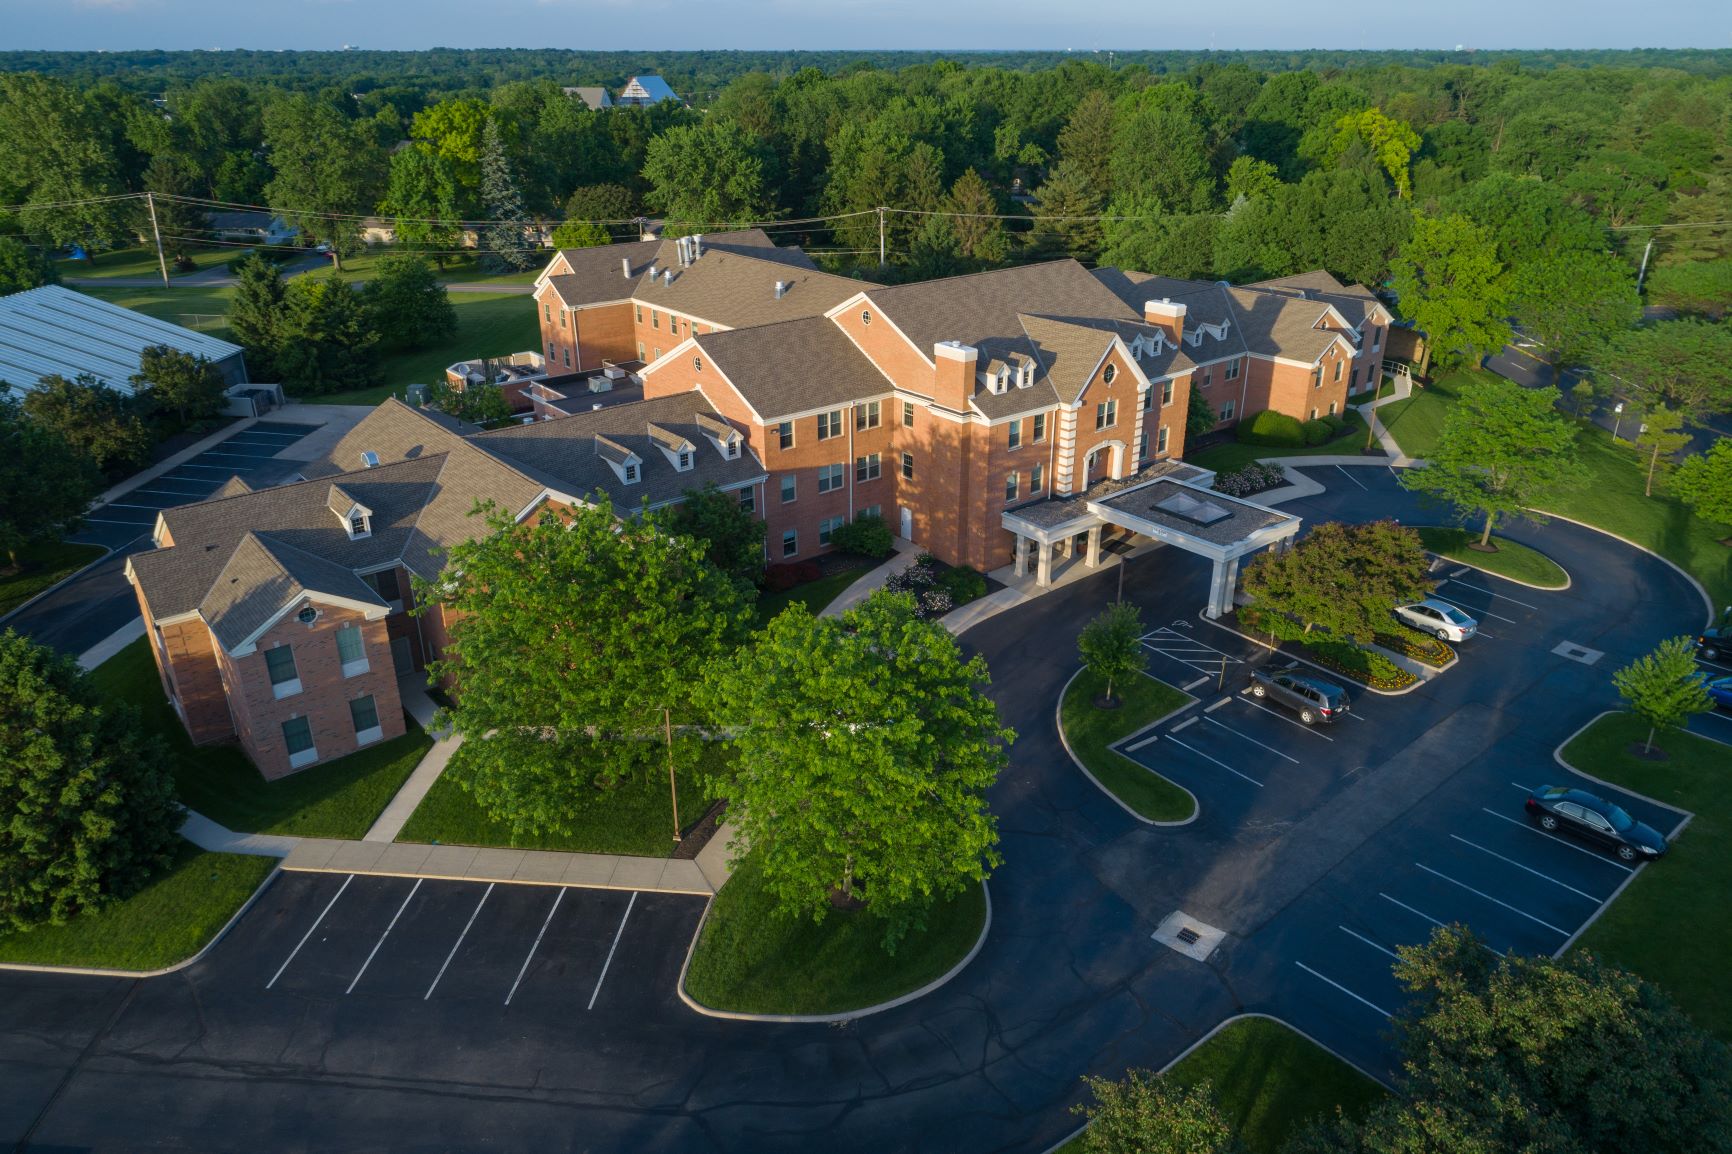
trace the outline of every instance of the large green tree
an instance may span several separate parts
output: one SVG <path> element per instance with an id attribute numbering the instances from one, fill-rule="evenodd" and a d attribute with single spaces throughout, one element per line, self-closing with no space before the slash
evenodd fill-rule
<path id="1" fill-rule="evenodd" d="M 1671 492 L 1690 506 L 1699 517 L 1721 524 L 1732 525 L 1732 438 L 1723 437 L 1716 440 L 1705 452 L 1691 456 L 1680 465 L 1671 481 Z"/>
<path id="2" fill-rule="evenodd" d="M 0 924 L 13 931 L 59 923 L 133 893 L 174 858 L 182 812 L 174 797 L 173 780 L 161 742 L 141 729 L 133 709 L 99 693 L 71 660 L 8 630 L 0 636 Z"/>
<path id="3" fill-rule="evenodd" d="M 1378 632 L 1390 630 L 1390 613 L 1396 605 L 1426 596 L 1436 585 L 1429 577 L 1429 560 L 1416 532 L 1390 520 L 1353 525 L 1339 522 L 1320 522 L 1289 549 L 1260 553 L 1244 570 L 1241 587 L 1251 598 L 1259 620 L 1259 628 L 1280 638 L 1297 639 L 1319 629 L 1338 638 L 1369 643 Z"/>
<path id="4" fill-rule="evenodd" d="M 772 211 L 766 180 L 768 157 L 763 145 L 732 120 L 707 120 L 701 124 L 675 127 L 651 139 L 642 174 L 649 187 L 644 201 L 664 214 L 677 231 L 691 231 L 765 219 Z"/>
<path id="5" fill-rule="evenodd" d="M 277 356 L 282 345 L 286 289 L 278 265 L 259 254 L 250 253 L 233 264 L 237 285 L 227 313 L 228 325 L 234 337 L 244 348 L 250 379 L 270 382 L 279 376 Z"/>
<path id="6" fill-rule="evenodd" d="M 1086 1117 L 1088 1129 L 1083 1132 L 1079 1143 L 1082 1154 L 1239 1154 L 1244 1148 L 1221 1113 L 1209 1079 L 1187 1087 L 1170 1081 L 1164 1074 L 1132 1068 L 1121 1080 L 1085 1076 L 1084 1081 L 1095 1099 L 1094 1104 L 1073 1106 L 1073 1111 Z"/>
<path id="7" fill-rule="evenodd" d="M 89 374 L 80 374 L 73 380 L 55 374 L 41 379 L 35 389 L 25 394 L 22 403 L 25 414 L 51 431 L 91 461 L 97 469 L 105 472 L 135 467 L 148 459 L 153 442 L 149 432 L 128 404 L 125 395 Z"/>
<path id="8" fill-rule="evenodd" d="M 481 162 L 480 199 L 488 224 L 482 231 L 480 239 L 481 248 L 496 265 L 510 270 L 526 270 L 538 262 L 538 247 L 524 203 L 518 176 L 510 158 L 497 120 L 489 118 L 484 129 Z"/>
<path id="9" fill-rule="evenodd" d="M 1686 261 L 1660 265 L 1652 270 L 1646 288 L 1649 301 L 1656 305 L 1720 321 L 1732 308 L 1732 259 Z"/>
<path id="10" fill-rule="evenodd" d="M 219 368 L 207 358 L 164 345 L 145 347 L 140 356 L 140 371 L 129 380 L 136 393 L 157 412 L 174 412 L 182 425 L 216 416 L 224 408 L 226 383 Z"/>
<path id="11" fill-rule="evenodd" d="M 0 381 L 0 550 L 5 552 L 10 570 L 19 568 L 17 551 L 27 545 L 53 539 L 75 529 L 102 486 L 95 465 L 46 425 L 26 416 L 7 383 Z"/>
<path id="12" fill-rule="evenodd" d="M 437 604 L 451 622 L 449 648 L 432 667 L 435 676 L 452 679 L 455 704 L 447 713 L 454 730 L 465 738 L 447 771 L 483 812 L 523 834 L 569 832 L 574 816 L 604 800 L 621 782 L 665 766 L 664 711 L 673 728 L 673 758 L 687 767 L 695 760 L 698 733 L 712 718 L 698 699 L 706 665 L 728 653 L 747 631 L 751 608 L 741 587 L 707 562 L 705 545 L 644 519 L 616 517 L 604 496 L 565 512 L 553 509 L 520 523 L 498 509 L 486 509 L 486 533 L 450 548 L 442 581 L 416 585 L 424 609 Z"/>
<path id="13" fill-rule="evenodd" d="M 1362 1121 L 1342 1117 L 1313 1130 L 1288 1147 L 1288 1154 L 1586 1154 L 1640 1149 L 1662 1154 L 1723 1154 L 1732 1148 L 1732 1089 L 1726 1048 L 1692 1023 L 1656 988 L 1577 949 L 1558 959 L 1513 953 L 1501 960 L 1464 928 L 1440 928 L 1425 946 L 1404 947 L 1394 971 L 1413 999 L 1396 1024 L 1404 1071 L 1399 1094 L 1376 1107 Z"/>
<path id="14" fill-rule="evenodd" d="M 1454 507 L 1458 518 L 1484 517 L 1480 546 L 1489 548 L 1492 528 L 1499 517 L 1534 516 L 1533 507 L 1573 484 L 1581 472 L 1575 459 L 1577 430 L 1555 410 L 1558 393 L 1553 387 L 1530 389 L 1499 377 L 1481 376 L 1464 387 L 1457 402 L 1447 411 L 1436 445 L 1427 455 L 1427 468 L 1406 470 L 1399 481 L 1405 488 Z"/>
<path id="15" fill-rule="evenodd" d="M 393 218 L 393 228 L 396 240 L 406 246 L 432 250 L 441 265 L 449 252 L 462 244 L 461 215 L 456 177 L 450 162 L 431 148 L 413 145 L 397 150 L 391 156 L 385 194 L 379 205 L 380 212 Z"/>
<path id="16" fill-rule="evenodd" d="M 277 98 L 263 113 L 265 141 L 274 174 L 263 191 L 272 211 L 306 235 L 329 243 L 338 260 L 360 249 L 359 216 L 378 201 L 387 168 L 384 151 L 329 101 L 305 94 L 293 94 Z"/>
<path id="17" fill-rule="evenodd" d="M 999 724 L 995 705 L 981 692 L 989 676 L 982 658 L 965 659 L 948 630 L 918 618 L 912 596 L 880 591 L 838 619 L 813 617 L 798 602 L 781 613 L 740 652 L 714 665 L 703 690 L 709 709 L 739 752 L 736 772 L 725 786 L 738 836 L 762 868 L 765 886 L 786 914 L 821 920 L 834 904 L 858 902 L 884 919 L 889 946 L 922 921 L 932 903 L 980 882 L 999 863 L 996 826 L 984 794 L 1006 762 L 1005 746 L 1015 736 Z"/>
<path id="18" fill-rule="evenodd" d="M 1110 168 L 1113 196 L 1148 199 L 1170 214 L 1208 209 L 1212 198 L 1209 139 L 1201 120 L 1204 111 L 1190 86 L 1169 82 L 1121 97 L 1116 106 Z"/>
<path id="19" fill-rule="evenodd" d="M 1553 364 L 1575 364 L 1606 339 L 1622 332 L 1641 318 L 1641 306 L 1629 266 L 1621 259 L 1599 252 L 1571 251 L 1543 256 L 1518 267 L 1511 279 L 1510 303 L 1515 320 L 1525 334 L 1539 342 L 1542 356 Z"/>
<path id="20" fill-rule="evenodd" d="M 656 514 L 657 519 L 672 532 L 694 539 L 705 546 L 707 560 L 720 571 L 745 582 L 754 582 L 763 571 L 765 523 L 756 516 L 749 505 L 742 506 L 739 492 L 724 492 L 711 483 L 698 490 L 686 490 L 681 501 Z"/>
<path id="21" fill-rule="evenodd" d="M 1363 148 L 1389 177 L 1398 196 L 1405 199 L 1411 192 L 1409 160 L 1421 144 L 1418 134 L 1404 121 L 1390 117 L 1379 108 L 1367 108 L 1340 117 L 1335 123 L 1334 133 L 1328 144 L 1326 158 L 1334 163 L 1356 148 Z"/>
<path id="22" fill-rule="evenodd" d="M 58 282 L 58 275 L 53 265 L 40 248 L 30 245 L 16 237 L 0 236 L 0 296 Z"/>
<path id="23" fill-rule="evenodd" d="M 1486 231 L 1464 216 L 1451 215 L 1442 217 L 1416 216 L 1409 236 L 1393 266 L 1394 285 L 1402 312 L 1427 335 L 1427 363 L 1434 358 L 1446 366 L 1476 363 L 1485 353 L 1504 347 L 1511 337 L 1505 270 Z"/>
<path id="24" fill-rule="evenodd" d="M 361 294 L 344 280 L 328 275 L 304 275 L 290 282 L 285 290 L 276 361 L 282 383 L 290 393 L 312 395 L 376 387 L 380 382 L 379 338 Z"/>
<path id="25" fill-rule="evenodd" d="M 1146 669 L 1149 655 L 1142 643 L 1145 630 L 1140 611 L 1132 604 L 1120 601 L 1109 606 L 1084 626 L 1078 637 L 1078 650 L 1086 669 L 1105 684 L 1105 698 L 1112 703 L 1114 685 Z"/>
<path id="26" fill-rule="evenodd" d="M 1598 358 L 1598 367 L 1611 377 L 1611 386 L 1638 401 L 1644 408 L 1662 405 L 1685 414 L 1687 419 L 1699 419 L 1709 413 L 1732 411 L 1732 326 L 1694 318 L 1658 321 L 1618 333 L 1607 342 Z"/>
<path id="27" fill-rule="evenodd" d="M 27 202 L 17 216 L 25 231 L 43 243 L 60 246 L 78 245 L 91 255 L 122 243 L 125 202 L 104 199 L 124 193 L 121 158 L 116 154 L 114 126 L 89 89 L 30 72 L 0 72 L 0 161 L 12 174 L 0 182 Z"/>
<path id="28" fill-rule="evenodd" d="M 379 334 L 382 346 L 391 349 L 416 349 L 448 339 L 456 333 L 457 319 L 445 288 L 425 259 L 414 252 L 398 252 L 381 257 L 361 293 L 369 327 Z"/>

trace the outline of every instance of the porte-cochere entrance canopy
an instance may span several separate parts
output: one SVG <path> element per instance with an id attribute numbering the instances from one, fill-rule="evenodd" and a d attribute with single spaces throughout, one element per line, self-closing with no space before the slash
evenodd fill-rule
<path id="1" fill-rule="evenodd" d="M 1080 493 L 1025 505 L 1002 513 L 1002 525 L 1015 535 L 1015 574 L 1025 575 L 1032 545 L 1038 586 L 1050 585 L 1053 549 L 1069 550 L 1076 537 L 1087 534 L 1085 564 L 1098 565 L 1103 529 L 1116 528 L 1209 558 L 1213 567 L 1207 615 L 1213 618 L 1231 610 L 1241 558 L 1291 539 L 1299 529 L 1301 518 L 1246 500 L 1211 491 L 1212 472 L 1178 462 L 1161 462 L 1126 478 L 1103 481 Z"/>

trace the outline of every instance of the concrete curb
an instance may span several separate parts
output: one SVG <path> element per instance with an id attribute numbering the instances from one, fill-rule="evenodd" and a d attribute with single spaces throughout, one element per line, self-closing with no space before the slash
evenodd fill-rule
<path id="1" fill-rule="evenodd" d="M 930 994 L 948 983 L 966 968 L 980 952 L 992 928 L 993 910 L 989 884 L 983 880 L 981 885 L 986 905 L 984 921 L 980 934 L 968 953 L 947 972 L 918 989 L 885 1002 L 855 1010 L 823 1015 L 790 1015 L 758 1014 L 717 1010 L 703 1005 L 695 1000 L 685 989 L 686 978 L 692 956 L 713 905 L 713 898 L 708 902 L 690 942 L 676 984 L 676 991 L 681 1000 L 693 1011 L 704 1016 L 726 1020 L 794 1024 L 830 1024 L 855 1020 L 896 1008 Z"/>
<path id="2" fill-rule="evenodd" d="M 1563 758 L 1563 750 L 1580 735 L 1606 717 L 1618 715 L 1624 711 L 1605 710 L 1578 728 L 1555 747 L 1553 757 L 1557 764 L 1573 774 L 1624 793 L 1673 812 L 1683 814 L 1682 820 L 1666 835 L 1668 842 L 1675 840 L 1693 820 L 1694 813 L 1585 772 Z M 1553 954 L 1554 959 L 1563 957 L 1600 918 L 1651 863 L 1644 861 L 1635 867 L 1624 880 Z"/>
<path id="3" fill-rule="evenodd" d="M 50 594 L 111 558 L 115 551 L 112 547 L 100 545 L 94 545 L 103 552 L 96 558 L 47 587 L 20 604 L 0 615 L 0 626 Z M 72 544 L 88 544 L 80 541 Z"/>
<path id="4" fill-rule="evenodd" d="M 1396 690 L 1383 690 L 1368 685 L 1348 675 L 1321 665 L 1298 654 L 1287 653 L 1255 637 L 1212 619 L 1199 615 L 1199 619 L 1213 626 L 1242 638 L 1272 653 L 1298 661 L 1332 677 L 1339 677 L 1361 687 L 1364 691 L 1384 696 L 1400 696 L 1413 692 L 1427 684 L 1427 680 L 1422 678 L 1412 684 Z"/>
<path id="5" fill-rule="evenodd" d="M 113 657 L 133 642 L 146 635 L 142 616 L 134 618 L 98 643 L 78 656 L 77 661 L 80 667 L 88 672 Z"/>
<path id="6" fill-rule="evenodd" d="M 1641 551 L 1663 562 L 1688 581 L 1702 598 L 1706 611 L 1705 625 L 1710 627 L 1717 616 L 1713 601 L 1700 581 L 1676 563 L 1651 549 L 1611 531 L 1561 514 L 1536 508 L 1533 512 L 1579 526 L 1612 538 Z"/>
<path id="7" fill-rule="evenodd" d="M 1200 803 L 1194 793 L 1163 775 L 1134 761 L 1115 747 L 1120 744 L 1161 724 L 1198 703 L 1200 699 L 1181 690 L 1190 699 L 1188 703 L 1165 714 L 1115 743 L 1111 750 L 1146 772 L 1150 773 L 1186 794 L 1192 801 L 1192 811 L 1189 817 L 1175 821 L 1164 821 L 1149 818 L 1137 812 L 1098 779 L 1077 756 L 1068 742 L 1062 720 L 1062 711 L 1064 699 L 1071 686 L 1084 670 L 1080 666 L 1062 686 L 1055 708 L 1055 725 L 1063 747 L 1075 766 L 1105 795 L 1138 822 L 1153 827 L 1178 827 L 1190 824 L 1200 817 Z"/>
<path id="8" fill-rule="evenodd" d="M 1157 1071 L 1160 1075 L 1167 1073 L 1228 1027 L 1241 1020 L 1260 1019 L 1271 1021 L 1287 1029 L 1390 1092 L 1395 1093 L 1395 1087 L 1382 1077 L 1372 1074 L 1330 1047 L 1283 1019 L 1263 1012 L 1247 1011 L 1229 1016 L 1218 1023 Z M 1041 1154 L 1055 1154 L 1067 1144 L 1082 1135 L 1088 1128 L 1086 1123 L 1044 1150 Z"/>
<path id="9" fill-rule="evenodd" d="M 1496 578 L 1540 592 L 1559 593 L 1569 590 L 1573 585 L 1573 578 L 1564 567 L 1546 554 L 1540 553 L 1565 573 L 1566 581 L 1562 586 L 1541 586 L 1491 570 L 1467 560 L 1437 553 L 1431 550 L 1425 550 L 1428 554 L 1449 564 L 1459 564 Z M 1439 527 L 1441 526 L 1404 526 L 1417 529 Z"/>
<path id="10" fill-rule="evenodd" d="M 179 971 L 198 962 L 218 944 L 281 874 L 282 870 L 278 868 L 272 870 L 254 891 L 206 943 L 188 958 L 163 968 L 145 971 L 136 971 L 88 967 L 41 965 L 22 963 L 0 963 L 0 970 L 138 979 L 160 977 Z"/>

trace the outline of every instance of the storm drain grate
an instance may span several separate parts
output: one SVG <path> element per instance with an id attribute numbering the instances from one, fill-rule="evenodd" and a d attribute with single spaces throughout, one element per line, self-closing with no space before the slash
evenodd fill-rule
<path id="1" fill-rule="evenodd" d="M 1165 917 L 1151 936 L 1156 941 L 1196 961 L 1204 962 L 1227 936 L 1224 931 L 1210 926 L 1183 911 L 1175 911 Z"/>
<path id="2" fill-rule="evenodd" d="M 1188 945 L 1194 945 L 1201 940 L 1201 934 L 1193 928 L 1187 926 L 1180 929 L 1175 936 L 1180 941 Z"/>
<path id="3" fill-rule="evenodd" d="M 1590 666 L 1594 664 L 1604 655 L 1602 651 L 1596 650 L 1571 642 L 1563 642 L 1552 649 L 1552 653 Z"/>

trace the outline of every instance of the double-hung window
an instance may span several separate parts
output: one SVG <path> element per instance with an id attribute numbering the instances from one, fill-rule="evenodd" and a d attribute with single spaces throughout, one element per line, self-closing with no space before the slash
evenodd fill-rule
<path id="1" fill-rule="evenodd" d="M 904 427 L 912 428 L 914 426 L 915 410 L 915 406 L 912 402 L 904 400 L 902 403 L 902 423 Z"/>
<path id="2" fill-rule="evenodd" d="M 1018 498 L 1020 486 L 1020 472 L 1013 471 L 1007 475 L 1005 485 L 1005 498 L 1007 502 L 1014 501 Z"/>
<path id="3" fill-rule="evenodd" d="M 1169 433 L 1168 427 L 1163 425 L 1159 428 L 1156 443 L 1156 450 L 1157 454 L 1163 454 L 1168 451 Z"/>
<path id="4" fill-rule="evenodd" d="M 793 421 L 782 421 L 777 426 L 778 444 L 779 450 L 789 450 L 795 447 L 795 427 Z"/>
<path id="5" fill-rule="evenodd" d="M 858 457 L 855 463 L 857 482 L 864 482 L 878 479 L 881 475 L 881 456 L 878 452 Z"/>
<path id="6" fill-rule="evenodd" d="M 1036 444 L 1043 443 L 1046 438 L 1046 429 L 1047 419 L 1046 414 L 1036 414 L 1033 418 L 1033 428 L 1030 440 Z"/>
<path id="7" fill-rule="evenodd" d="M 833 532 L 845 523 L 845 519 L 841 515 L 821 520 L 819 524 L 819 542 L 821 546 L 831 545 Z"/>
<path id="8" fill-rule="evenodd" d="M 318 754 L 313 740 L 309 718 L 303 716 L 290 719 L 282 723 L 281 730 L 284 740 L 289 764 L 292 769 L 297 769 L 312 763 L 318 760 Z"/>
<path id="9" fill-rule="evenodd" d="M 345 678 L 356 676 L 367 672 L 370 666 L 365 651 L 361 629 L 353 625 L 346 625 L 336 630 L 336 641 L 342 673 Z"/>
<path id="10" fill-rule="evenodd" d="M 1022 421 L 1018 419 L 1010 422 L 1008 426 L 1007 447 L 1012 450 L 1019 448 L 1021 444 Z"/>
<path id="11" fill-rule="evenodd" d="M 797 479 L 795 474 L 790 473 L 780 476 L 780 499 L 782 504 L 793 503 L 797 498 Z"/>
<path id="12" fill-rule="evenodd" d="M 755 512 L 755 487 L 747 486 L 738 491 L 738 503 L 741 510 L 750 513 Z"/>
<path id="13" fill-rule="evenodd" d="M 1338 358 L 1335 363 L 1332 380 L 1338 383 L 1342 378 L 1344 361 Z"/>
<path id="14" fill-rule="evenodd" d="M 1116 400 L 1109 400 L 1096 404 L 1096 422 L 1095 429 L 1100 430 L 1116 426 Z"/>
<path id="15" fill-rule="evenodd" d="M 842 435 L 842 410 L 834 410 L 818 414 L 818 423 L 817 440 L 822 441 Z"/>
<path id="16" fill-rule="evenodd" d="M 906 452 L 901 453 L 901 472 L 903 479 L 910 480 L 914 479 L 915 473 L 914 457 L 912 453 Z"/>
<path id="17" fill-rule="evenodd" d="M 267 668 L 274 698 L 279 699 L 299 693 L 302 688 L 291 646 L 281 645 L 266 651 L 265 655 Z"/>
<path id="18" fill-rule="evenodd" d="M 1230 381 L 1238 377 L 1240 369 L 1240 364 L 1239 360 L 1235 359 L 1227 363 L 1224 375 L 1224 379 Z"/>
<path id="19" fill-rule="evenodd" d="M 1174 382 L 1170 380 L 1162 382 L 1161 389 L 1161 406 L 1169 405 L 1173 402 L 1174 394 Z"/>
<path id="20" fill-rule="evenodd" d="M 855 407 L 856 430 L 874 429 L 881 426 L 881 401 L 871 401 Z"/>
<path id="21" fill-rule="evenodd" d="M 822 465 L 818 470 L 818 490 L 820 494 L 831 492 L 843 488 L 845 473 L 844 466 L 840 464 Z"/>
<path id="22" fill-rule="evenodd" d="M 1043 466 L 1037 464 L 1031 469 L 1030 494 L 1036 494 L 1042 492 L 1044 479 L 1043 472 Z"/>
<path id="23" fill-rule="evenodd" d="M 782 539 L 782 555 L 787 558 L 798 554 L 798 531 L 790 529 L 784 532 Z"/>
<path id="24" fill-rule="evenodd" d="M 357 743 L 359 745 L 369 744 L 380 739 L 382 732 L 374 697 L 370 695 L 349 701 L 349 705 Z"/>

